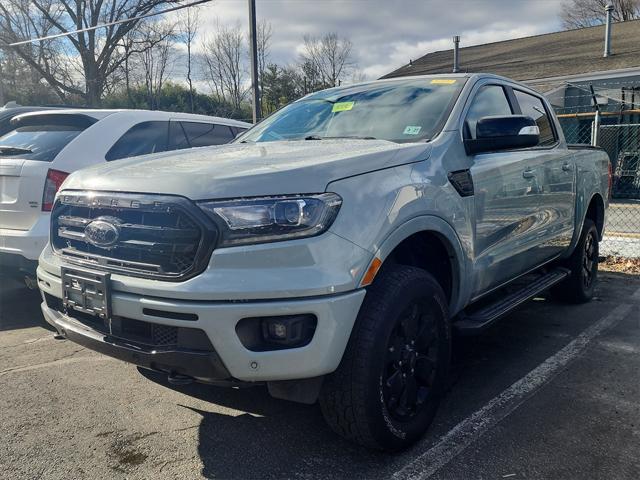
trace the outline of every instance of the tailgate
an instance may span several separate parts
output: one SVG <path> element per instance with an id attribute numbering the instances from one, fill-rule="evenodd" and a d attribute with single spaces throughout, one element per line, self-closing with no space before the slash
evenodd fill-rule
<path id="1" fill-rule="evenodd" d="M 29 113 L 15 117 L 10 123 L 16 128 L 0 137 L 0 229 L 29 230 L 37 220 L 42 211 L 43 193 L 48 170 L 55 169 L 55 159 L 61 150 L 96 120 L 80 114 L 46 113 Z"/>
<path id="2" fill-rule="evenodd" d="M 0 229 L 29 230 L 37 220 L 41 212 L 41 204 L 44 185 L 48 169 L 50 164 L 45 162 L 13 159 L 0 158 Z"/>
<path id="3" fill-rule="evenodd" d="M 0 203 L 5 204 L 15 203 L 18 193 L 19 179 L 24 161 L 22 160 L 12 160 L 0 159 Z"/>

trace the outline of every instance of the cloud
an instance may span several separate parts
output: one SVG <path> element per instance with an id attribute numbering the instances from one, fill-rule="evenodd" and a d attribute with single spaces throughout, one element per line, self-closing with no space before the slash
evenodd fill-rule
<path id="1" fill-rule="evenodd" d="M 530 1 L 526 0 L 469 0 L 465 1 L 399 0 L 257 0 L 257 17 L 271 23 L 273 28 L 271 60 L 281 64 L 294 63 L 298 58 L 304 34 L 320 35 L 326 32 L 335 32 L 352 40 L 354 57 L 360 70 L 369 78 L 377 78 L 429 52 L 451 48 L 453 35 L 461 35 L 461 47 L 559 30 L 560 24 L 558 18 L 561 0 Z M 248 9 L 246 0 L 216 0 L 200 8 L 200 39 L 214 34 L 217 20 L 222 24 L 238 24 L 248 31 Z"/>

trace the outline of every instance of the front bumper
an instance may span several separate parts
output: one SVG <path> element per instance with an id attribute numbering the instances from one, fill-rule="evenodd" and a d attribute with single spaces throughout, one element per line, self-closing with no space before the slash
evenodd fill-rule
<path id="1" fill-rule="evenodd" d="M 114 290 L 111 296 L 111 309 L 114 316 L 162 325 L 199 329 L 203 330 L 212 344 L 214 353 L 207 358 L 192 352 L 148 352 L 124 343 L 88 328 L 43 303 L 42 308 L 46 320 L 70 339 L 105 354 L 149 368 L 186 375 L 205 381 L 232 379 L 248 382 L 257 382 L 302 379 L 320 376 L 334 371 L 340 362 L 365 293 L 363 289 L 341 294 L 304 298 L 236 302 L 165 299 L 159 298 L 151 290 L 147 296 Z M 242 318 L 286 315 L 313 314 L 317 317 L 316 331 L 310 343 L 302 347 L 269 351 L 251 351 L 244 347 L 236 333 L 236 325 Z M 63 296 L 60 278 L 38 267 L 38 285 L 43 292 L 59 299 Z M 198 320 L 183 320 L 165 317 L 172 312 L 190 315 Z M 164 312 L 162 318 L 148 312 Z"/>
<path id="2" fill-rule="evenodd" d="M 42 308 L 45 319 L 49 323 L 68 339 L 91 350 L 143 367 L 164 373 L 185 375 L 203 383 L 212 383 L 229 380 L 231 376 L 216 353 L 183 349 L 163 349 L 149 348 L 134 342 L 130 342 L 107 335 L 92 329 L 57 311 L 50 308 L 43 301 Z"/>

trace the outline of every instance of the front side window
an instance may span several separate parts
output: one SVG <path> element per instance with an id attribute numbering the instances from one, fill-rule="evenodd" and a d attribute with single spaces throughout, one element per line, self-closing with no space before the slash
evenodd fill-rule
<path id="1" fill-rule="evenodd" d="M 132 127 L 121 137 L 116 142 L 106 154 L 105 159 L 109 161 L 153 153 L 166 151 L 169 125 L 169 121 L 146 121 L 138 124 Z"/>
<path id="2" fill-rule="evenodd" d="M 168 150 L 177 150 L 190 148 L 190 145 L 183 127 L 181 123 L 177 121 L 170 121 L 169 131 Z"/>
<path id="3" fill-rule="evenodd" d="M 489 116 L 508 116 L 513 114 L 512 110 L 505 93 L 503 87 L 496 85 L 484 85 L 477 92 L 468 111 L 466 119 L 466 134 L 467 138 L 476 139 L 476 126 L 479 119 Z"/>
<path id="4" fill-rule="evenodd" d="M 317 140 L 325 138 L 376 138 L 400 143 L 422 141 L 432 139 L 441 129 L 466 80 L 462 78 L 442 78 L 405 79 L 334 88 L 312 94 L 283 108 L 269 117 L 237 140 L 241 142 L 262 142 L 282 140 Z"/>
<path id="5" fill-rule="evenodd" d="M 518 90 L 514 90 L 514 93 L 519 104 L 523 115 L 533 118 L 539 128 L 540 134 L 539 146 L 546 146 L 553 145 L 556 141 L 556 137 L 549 118 L 543 103 L 541 99 L 535 96 Z"/>
<path id="6" fill-rule="evenodd" d="M 188 122 L 184 121 L 181 122 L 191 147 L 199 147 L 225 144 L 231 141 L 234 137 L 233 133 L 229 127 L 225 125 L 197 122 Z"/>
<path id="7" fill-rule="evenodd" d="M 233 134 L 234 138 L 247 130 L 246 128 L 238 127 L 232 127 L 234 126 L 230 127 Z"/>

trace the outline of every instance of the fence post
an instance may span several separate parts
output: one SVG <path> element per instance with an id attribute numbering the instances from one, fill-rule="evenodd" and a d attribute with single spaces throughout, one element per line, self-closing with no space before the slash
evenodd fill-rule
<path id="1" fill-rule="evenodd" d="M 601 122 L 600 111 L 598 110 L 595 115 L 594 119 L 592 123 L 591 138 L 591 145 L 594 146 L 598 146 L 599 137 L 599 133 Z"/>
<path id="2" fill-rule="evenodd" d="M 595 108 L 595 115 L 593 123 L 592 121 L 591 142 L 591 146 L 598 146 L 598 140 L 601 120 L 600 113 L 600 109 L 594 89 L 592 84 L 589 85 L 593 103 L 593 107 Z"/>

